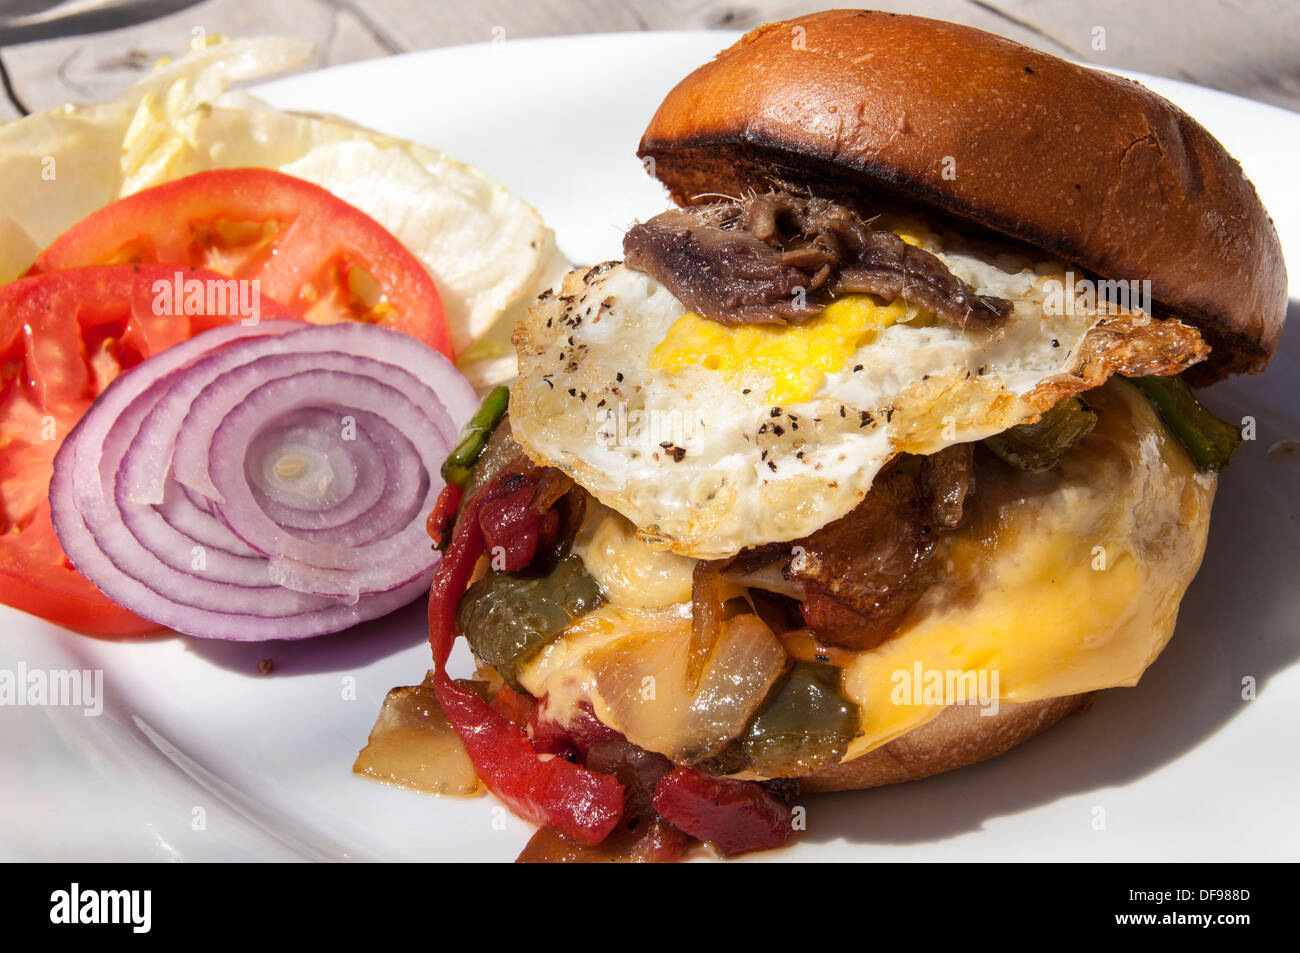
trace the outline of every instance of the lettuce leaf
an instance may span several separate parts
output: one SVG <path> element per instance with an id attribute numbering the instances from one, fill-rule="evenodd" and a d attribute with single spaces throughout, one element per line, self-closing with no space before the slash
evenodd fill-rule
<path id="1" fill-rule="evenodd" d="M 311 44 L 297 39 L 268 37 L 223 41 L 159 67 L 110 104 L 71 104 L 0 125 L 0 283 L 21 275 L 45 246 L 83 217 L 119 197 L 205 169 L 250 166 L 274 168 L 318 184 L 369 214 L 394 234 L 429 270 L 441 292 L 460 367 L 480 387 L 507 380 L 515 371 L 508 329 L 538 293 L 551 285 L 569 267 L 536 210 L 483 173 L 428 147 L 376 133 L 335 117 L 282 112 L 231 85 L 302 66 L 311 60 Z"/>

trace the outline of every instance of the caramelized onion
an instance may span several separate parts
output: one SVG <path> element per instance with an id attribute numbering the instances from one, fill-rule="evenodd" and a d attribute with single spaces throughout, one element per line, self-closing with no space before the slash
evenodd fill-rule
<path id="1" fill-rule="evenodd" d="M 612 713 L 612 720 L 634 744 L 665 755 L 677 763 L 691 763 L 713 756 L 744 731 L 746 725 L 788 664 L 786 653 L 770 629 L 753 614 L 741 614 L 720 623 L 720 635 L 693 688 L 689 681 L 689 656 L 680 650 L 691 623 L 683 616 L 674 615 L 643 626 L 631 635 L 593 652 L 589 659 L 599 694 Z"/>
<path id="2" fill-rule="evenodd" d="M 661 817 L 641 823 L 636 829 L 616 832 L 599 845 L 587 846 L 565 838 L 548 827 L 540 827 L 517 858 L 516 863 L 624 863 L 671 862 L 679 859 L 692 842 L 690 838 Z"/>
<path id="3" fill-rule="evenodd" d="M 687 685 L 690 690 L 696 690 L 705 665 L 721 636 L 723 617 L 723 595 L 722 582 L 717 562 L 701 561 L 694 566 L 692 582 L 692 626 L 686 673 Z"/>
<path id="4" fill-rule="evenodd" d="M 470 796 L 480 793 L 483 789 L 461 739 L 451 726 L 438 703 L 432 684 L 430 671 L 421 685 L 394 688 L 387 694 L 366 746 L 358 755 L 353 767 L 355 773 L 428 794 Z"/>

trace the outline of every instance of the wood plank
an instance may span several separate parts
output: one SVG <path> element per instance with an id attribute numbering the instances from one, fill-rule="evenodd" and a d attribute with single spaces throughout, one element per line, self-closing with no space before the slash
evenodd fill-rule
<path id="1" fill-rule="evenodd" d="M 420 0 L 350 0 L 350 6 L 389 44 L 403 51 L 480 42 L 498 42 L 533 37 L 646 29 L 630 4 L 597 0 L 444 0 L 432 3 Z M 670 0 L 662 6 L 676 7 L 676 0 Z"/>
<path id="2" fill-rule="evenodd" d="M 647 29 L 743 29 L 828 6 L 823 0 L 441 0 L 208 0 L 150 23 L 111 32 L 10 46 L 0 52 L 21 101 L 39 110 L 65 101 L 110 98 L 161 56 L 183 52 L 195 28 L 234 35 L 291 33 L 314 40 L 320 49 L 316 65 L 329 65 L 402 51 L 473 42 L 507 41 L 527 37 Z M 1095 0 L 1087 5 L 1064 0 L 874 0 L 875 8 L 934 16 L 979 27 L 1052 52 L 1111 67 L 1169 76 L 1300 110 L 1300 19 L 1293 0 L 1186 0 L 1177 4 L 1137 4 L 1127 0 Z M 5 99 L 0 97 L 0 117 L 15 114 Z M 1098 29 L 1103 30 L 1104 46 L 1097 48 Z"/>
<path id="3" fill-rule="evenodd" d="M 1026 24 L 1065 47 L 1081 60 L 1112 68 L 1120 68 L 1180 79 L 1300 111 L 1300 7 L 1292 0 L 1186 0 L 1170 4 L 1135 3 L 1130 0 L 1093 0 L 1085 5 L 1052 0 L 989 0 L 989 5 L 1020 24 Z"/>
<path id="4" fill-rule="evenodd" d="M 526 37 L 635 30 L 746 29 L 767 22 L 826 8 L 829 4 L 813 0 L 754 0 L 741 4 L 720 0 L 620 0 L 616 2 L 589 0 L 447 0 L 431 4 L 424 0 L 352 0 L 352 5 L 375 31 L 404 51 L 446 45 Z M 1008 22 L 1005 17 L 968 0 L 885 0 L 871 4 L 874 8 L 903 12 L 914 12 L 967 23 L 1024 41 L 1043 40 L 1034 30 Z"/>
<path id="5" fill-rule="evenodd" d="M 16 118 L 21 115 L 19 111 L 12 102 L 7 92 L 5 95 L 0 95 L 0 121 Z M 7 73 L 7 63 L 4 63 L 4 51 L 0 49 L 0 64 L 4 64 Z"/>
<path id="6" fill-rule="evenodd" d="M 1175 4 L 1141 4 L 1126 0 L 1094 0 L 1086 5 L 1069 0 L 875 0 L 873 8 L 938 17 L 982 28 L 1050 52 L 1113 68 L 1134 70 L 1177 78 L 1300 110 L 1300 19 L 1293 0 L 1254 0 L 1250 2 L 1188 0 Z M 635 29 L 747 29 L 765 22 L 826 8 L 826 0 L 630 0 L 600 4 L 587 0 L 447 0 L 433 5 L 422 0 L 355 0 L 354 6 L 378 33 L 402 49 L 420 49 L 449 44 L 491 40 L 494 29 L 504 38 Z"/>
<path id="7" fill-rule="evenodd" d="M 391 52 L 354 12 L 322 0 L 282 0 L 254 2 L 247 0 L 209 0 L 145 24 L 112 31 L 8 46 L 2 54 L 18 97 L 32 112 L 70 101 L 92 101 L 112 98 L 165 55 L 175 57 L 183 53 L 195 36 L 289 34 L 311 39 L 317 46 L 317 67 L 385 55 Z"/>
<path id="8" fill-rule="evenodd" d="M 814 0 L 755 0 L 742 4 L 718 0 L 626 0 L 650 29 L 749 29 L 763 23 L 803 15 L 836 5 Z M 973 26 L 1059 54 L 1067 51 L 1032 28 L 1011 22 L 1003 15 L 971 0 L 874 0 L 869 5 L 872 9 L 901 13 L 918 14 Z"/>

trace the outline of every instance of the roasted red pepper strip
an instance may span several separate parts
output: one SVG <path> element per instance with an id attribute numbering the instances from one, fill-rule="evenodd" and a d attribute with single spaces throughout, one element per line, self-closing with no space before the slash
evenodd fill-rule
<path id="1" fill-rule="evenodd" d="M 440 492 L 433 509 L 427 518 L 426 531 L 433 540 L 436 549 L 445 550 L 449 544 L 457 510 L 463 496 L 463 490 L 458 484 L 448 483 Z"/>
<path id="2" fill-rule="evenodd" d="M 515 690 L 508 684 L 503 684 L 491 702 L 491 707 L 512 723 L 522 728 L 527 732 L 538 703 L 532 696 Z M 529 731 L 530 742 L 535 749 L 542 753 L 555 753 L 539 746 Z"/>
<path id="3" fill-rule="evenodd" d="M 624 809 L 624 789 L 615 778 L 590 771 L 560 758 L 545 758 L 532 747 L 524 731 L 471 692 L 451 681 L 444 669 L 455 635 L 455 611 L 486 545 L 480 520 L 485 504 L 510 496 L 518 490 L 520 474 L 503 474 L 471 498 L 432 580 L 429 607 L 430 640 L 435 667 L 434 688 L 445 715 L 462 739 L 477 772 L 489 789 L 521 817 L 550 827 L 583 844 L 594 845 L 603 841 L 618 824 Z"/>
<path id="4" fill-rule="evenodd" d="M 549 531 L 552 536 L 558 523 L 558 515 L 551 511 L 539 515 L 533 510 L 532 501 L 538 482 L 517 474 L 509 474 L 486 487 L 478 518 L 479 527 L 484 537 L 484 545 L 494 558 L 494 567 L 514 572 L 526 568 L 536 554 L 541 537 Z"/>
<path id="5" fill-rule="evenodd" d="M 543 758 L 528 742 L 525 732 L 492 709 L 475 694 L 464 690 L 448 680 L 434 683 L 442 709 L 463 740 L 477 771 L 488 787 L 518 815 L 537 824 L 544 824 L 588 846 L 602 842 L 619 823 L 623 810 L 624 790 L 615 778 L 588 770 L 561 758 Z"/>
<path id="6" fill-rule="evenodd" d="M 680 830 L 708 843 L 725 856 L 782 846 L 793 831 L 791 809 L 753 782 L 711 776 L 690 767 L 679 767 L 663 776 L 656 786 L 653 802 L 656 811 Z"/>

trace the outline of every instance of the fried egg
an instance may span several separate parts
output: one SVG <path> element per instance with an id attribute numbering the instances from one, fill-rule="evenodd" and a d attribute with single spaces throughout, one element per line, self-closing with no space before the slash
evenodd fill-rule
<path id="1" fill-rule="evenodd" d="M 871 295 L 845 295 L 802 324 L 725 326 L 692 313 L 657 281 L 616 261 L 569 273 L 558 290 L 543 296 L 514 333 L 521 373 L 511 391 L 513 436 L 536 462 L 564 470 L 605 505 L 628 517 L 646 543 L 697 559 L 725 558 L 753 545 L 801 538 L 851 511 L 868 492 L 877 473 L 898 452 L 933 453 L 948 445 L 981 439 L 1037 417 L 1062 397 L 1097 386 L 1113 373 L 1173 373 L 1209 352 L 1192 328 L 1079 296 L 1062 303 L 1059 289 L 1071 287 L 1064 264 L 976 250 L 956 236 L 911 221 L 893 230 L 941 257 L 952 272 L 982 293 L 1012 300 L 1015 308 L 1003 325 L 989 329 L 958 328 L 902 298 L 887 302 Z"/>

